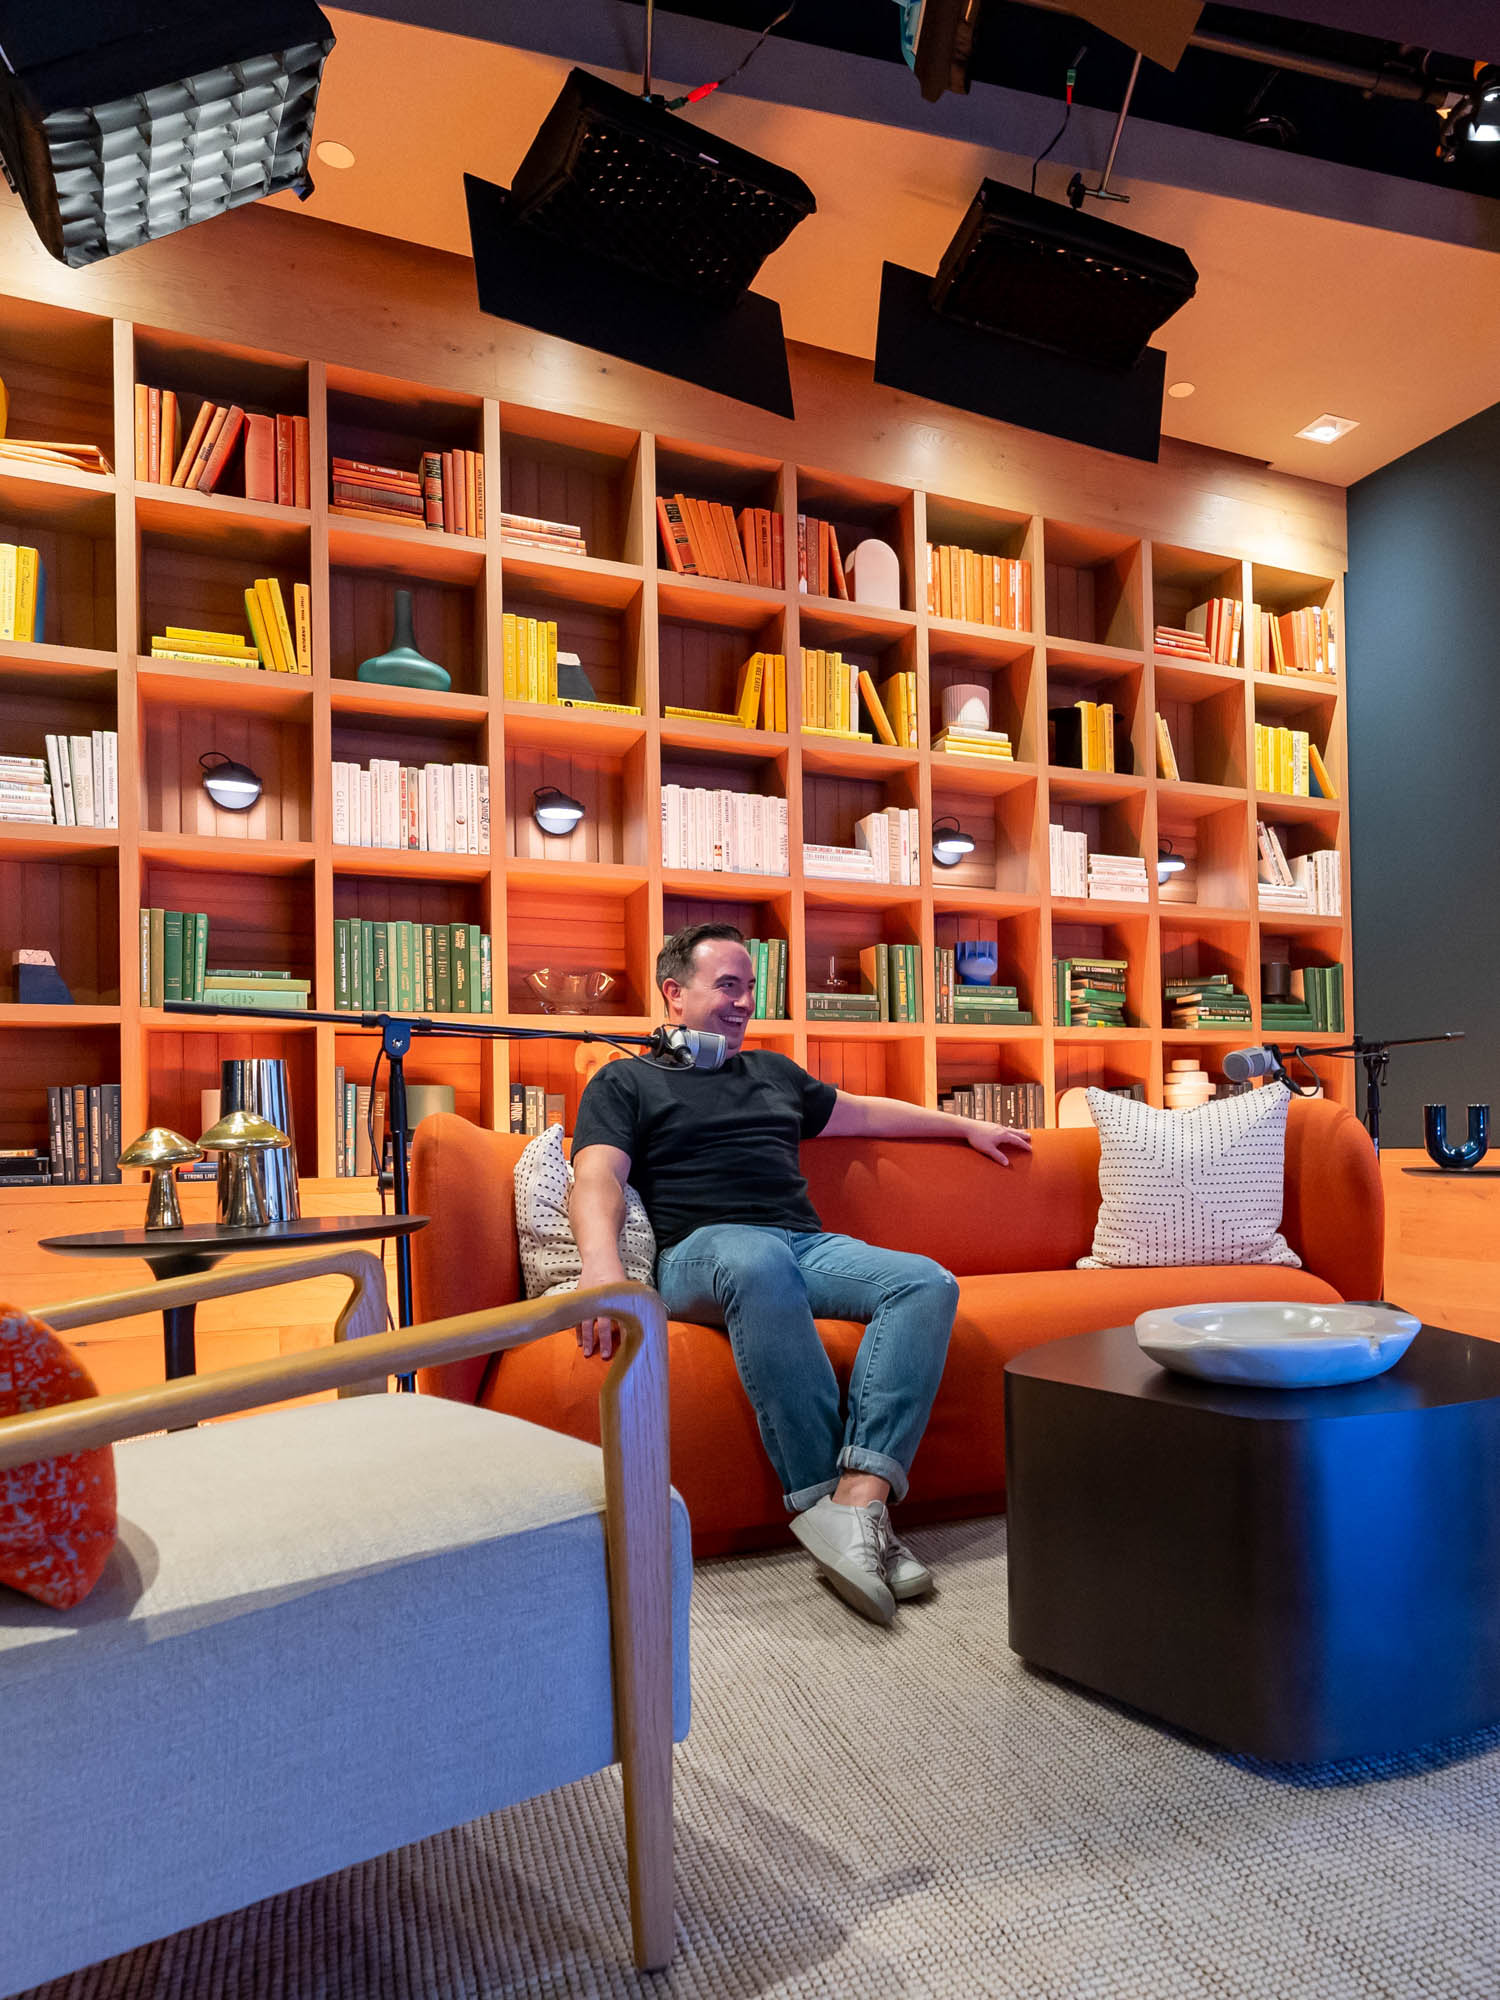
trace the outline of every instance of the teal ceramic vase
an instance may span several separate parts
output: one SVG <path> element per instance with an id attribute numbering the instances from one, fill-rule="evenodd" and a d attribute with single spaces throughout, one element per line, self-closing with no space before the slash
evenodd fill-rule
<path id="1" fill-rule="evenodd" d="M 364 681 L 446 691 L 451 688 L 451 677 L 446 670 L 417 651 L 414 639 L 412 593 L 399 587 L 395 593 L 394 627 L 390 646 L 387 651 L 362 662 L 357 669 L 357 678 Z"/>

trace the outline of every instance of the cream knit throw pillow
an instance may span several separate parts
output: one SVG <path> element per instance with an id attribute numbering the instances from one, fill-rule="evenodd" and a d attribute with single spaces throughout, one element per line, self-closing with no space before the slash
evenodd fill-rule
<path id="1" fill-rule="evenodd" d="M 1301 1265 L 1279 1230 L 1283 1207 L 1285 1122 L 1291 1093 L 1279 1083 L 1184 1110 L 1163 1110 L 1098 1089 L 1088 1090 L 1088 1103 L 1100 1135 L 1100 1206 L 1091 1255 L 1078 1260 L 1080 1268 L 1147 1267 L 1246 1264 Z"/>
<path id="2" fill-rule="evenodd" d="M 522 1153 L 514 1173 L 515 1214 L 525 1293 L 528 1299 L 579 1288 L 582 1261 L 569 1223 L 568 1204 L 573 1175 L 565 1154 L 563 1127 L 553 1124 L 532 1140 Z M 619 1239 L 620 1254 L 628 1278 L 649 1286 L 654 1284 L 655 1238 L 637 1190 L 626 1186 L 626 1215 Z"/>

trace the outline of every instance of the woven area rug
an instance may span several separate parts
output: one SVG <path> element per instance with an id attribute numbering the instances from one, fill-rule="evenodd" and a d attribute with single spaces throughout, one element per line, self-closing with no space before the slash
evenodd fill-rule
<path id="1" fill-rule="evenodd" d="M 694 1615 L 695 1727 L 678 1754 L 678 1954 L 668 1974 L 640 1977 L 630 1968 L 618 1783 L 612 1773 L 393 1854 L 37 1990 L 53 2000 L 425 2000 L 511 1995 L 830 1996 L 830 2000 L 1303 2000 L 1493 2000 L 1500 1991 L 1500 1732 L 1402 1763 L 1295 1774 L 1237 1762 L 1024 1668 L 1005 1646 L 1005 1523 L 988 1519 L 912 1534 L 912 1544 L 940 1568 L 940 1596 L 903 1610 L 889 1633 L 861 1623 L 818 1584 L 800 1552 L 705 1565 L 699 1572 Z"/>

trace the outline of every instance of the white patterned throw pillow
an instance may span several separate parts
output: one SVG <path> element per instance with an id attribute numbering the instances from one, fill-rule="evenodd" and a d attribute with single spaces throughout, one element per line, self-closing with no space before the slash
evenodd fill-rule
<path id="1" fill-rule="evenodd" d="M 553 1123 L 526 1146 L 514 1172 L 515 1214 L 525 1293 L 528 1299 L 577 1289 L 581 1279 L 581 1260 L 569 1219 L 568 1204 L 573 1172 L 565 1155 L 563 1127 Z M 620 1255 L 628 1278 L 647 1285 L 653 1285 L 656 1250 L 654 1235 L 637 1191 L 627 1185 L 625 1219 L 619 1239 Z"/>
<path id="2" fill-rule="evenodd" d="M 1284 1142 L 1289 1090 L 1280 1083 L 1185 1110 L 1163 1110 L 1098 1089 L 1088 1090 L 1088 1103 L 1100 1135 L 1100 1206 L 1091 1255 L 1078 1260 L 1080 1268 L 1263 1264 L 1301 1265 L 1279 1230 L 1284 1200 Z"/>

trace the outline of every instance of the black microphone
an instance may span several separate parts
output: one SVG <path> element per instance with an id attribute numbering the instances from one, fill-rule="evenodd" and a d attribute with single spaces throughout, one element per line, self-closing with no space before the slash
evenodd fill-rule
<path id="1" fill-rule="evenodd" d="M 658 1061 L 666 1061 L 681 1069 L 718 1070 L 726 1059 L 727 1046 L 725 1036 L 716 1033 L 691 1029 L 678 1024 L 664 1025 L 653 1029 L 646 1055 Z"/>
<path id="2" fill-rule="evenodd" d="M 1275 1047 L 1261 1046 L 1232 1052 L 1223 1057 L 1222 1070 L 1226 1080 L 1237 1083 L 1265 1076 L 1279 1076 L 1282 1072 L 1282 1062 L 1279 1051 Z"/>

